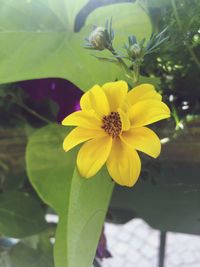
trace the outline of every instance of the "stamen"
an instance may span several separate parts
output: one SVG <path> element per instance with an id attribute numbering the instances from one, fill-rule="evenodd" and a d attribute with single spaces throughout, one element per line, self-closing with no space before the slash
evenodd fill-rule
<path id="1" fill-rule="evenodd" d="M 122 124 L 119 113 L 117 112 L 112 112 L 108 115 L 103 117 L 102 122 L 103 122 L 102 129 L 104 129 L 106 133 L 107 133 L 114 138 L 118 136 L 121 132 L 122 128 Z"/>

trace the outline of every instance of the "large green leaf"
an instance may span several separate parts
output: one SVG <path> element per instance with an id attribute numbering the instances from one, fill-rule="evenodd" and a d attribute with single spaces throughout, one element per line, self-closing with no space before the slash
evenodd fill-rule
<path id="1" fill-rule="evenodd" d="M 28 172 L 31 182 L 42 199 L 52 207 L 59 215 L 59 223 L 56 236 L 56 242 L 54 254 L 56 267 L 91 267 L 100 234 L 110 198 L 112 192 L 113 184 L 105 169 L 91 179 L 87 180 L 80 177 L 76 169 L 74 171 L 76 151 L 64 153 L 62 146 L 63 139 L 66 134 L 66 129 L 56 125 L 50 125 L 36 131 L 32 136 L 29 141 L 26 155 Z"/>
<path id="2" fill-rule="evenodd" d="M 37 201 L 27 194 L 20 192 L 10 191 L 0 194 L 0 233 L 7 236 L 18 238 L 20 238 L 37 233 L 45 229 L 47 226 L 44 219 L 44 212 Z"/>
<path id="3" fill-rule="evenodd" d="M 83 48 L 84 43 L 84 39 L 90 32 L 93 24 L 104 25 L 106 20 L 112 17 L 116 36 L 114 44 L 118 47 L 122 47 L 128 34 L 134 34 L 139 39 L 150 36 L 151 30 L 150 20 L 144 10 L 136 3 L 127 3 L 117 4 L 99 8 L 92 12 L 89 16 L 83 28 L 76 34 L 73 29 L 75 17 L 88 1 L 84 0 L 29 0 L 0 0 L 1 9 L 0 10 L 0 58 L 1 62 L 0 69 L 0 83 L 14 82 L 14 81 L 48 77 L 58 77 L 68 79 L 84 90 L 96 83 L 101 83 L 115 79 L 120 71 L 118 67 L 111 64 L 105 64 L 90 55 L 92 53 Z"/>

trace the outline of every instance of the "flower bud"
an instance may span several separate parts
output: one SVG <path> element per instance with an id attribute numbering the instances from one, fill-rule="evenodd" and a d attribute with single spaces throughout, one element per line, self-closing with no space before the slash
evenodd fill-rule
<path id="1" fill-rule="evenodd" d="M 99 50 L 103 50 L 110 47 L 111 45 L 111 40 L 110 40 L 108 32 L 106 28 L 102 27 L 98 27 L 93 30 L 88 39 L 90 44 L 96 49 Z"/>
<path id="2" fill-rule="evenodd" d="M 140 56 L 141 51 L 141 47 L 136 43 L 132 45 L 129 47 L 129 52 L 130 56 L 135 58 L 136 57 Z"/>

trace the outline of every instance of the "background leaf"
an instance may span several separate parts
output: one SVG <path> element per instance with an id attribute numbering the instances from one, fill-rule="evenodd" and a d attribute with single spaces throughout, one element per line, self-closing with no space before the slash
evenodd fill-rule
<path id="1" fill-rule="evenodd" d="M 10 256 L 13 267 L 28 267 L 26 266 L 33 267 L 54 267 L 52 256 L 50 253 L 44 253 L 44 251 L 38 249 L 34 249 L 27 246 L 21 242 L 20 242 L 11 249 Z"/>
<path id="2" fill-rule="evenodd" d="M 47 225 L 44 219 L 44 212 L 39 203 L 34 199 L 26 193 L 12 191 L 8 191 L 0 194 L 0 233 L 11 237 L 20 238 L 37 233 L 45 229 Z"/>
<path id="3" fill-rule="evenodd" d="M 50 125 L 36 131 L 32 136 L 29 141 L 26 155 L 28 172 L 31 182 L 41 198 L 53 208 L 59 215 L 59 223 L 56 236 L 56 242 L 54 254 L 56 267 L 90 267 L 92 264 L 100 234 L 112 191 L 114 185 L 107 173 L 105 169 L 91 179 L 86 180 L 80 177 L 76 169 L 74 171 L 76 151 L 65 153 L 62 148 L 63 139 L 66 134 L 66 129 L 57 125 Z"/>
<path id="4" fill-rule="evenodd" d="M 74 83 L 85 91 L 95 83 L 103 83 L 107 81 L 114 80 L 121 71 L 117 66 L 104 65 L 89 54 L 89 52 L 83 48 L 84 42 L 84 38 L 88 36 L 94 24 L 105 25 L 106 20 L 112 18 L 116 36 L 114 43 L 117 47 L 122 47 L 128 34 L 132 33 L 139 39 L 144 37 L 148 39 L 151 33 L 151 24 L 147 15 L 143 9 L 136 3 L 129 3 L 117 4 L 99 8 L 89 15 L 85 25 L 77 34 L 73 30 L 75 14 L 85 5 L 87 1 L 60 0 L 56 1 L 50 0 L 46 1 L 42 0 L 27 1 L 23 0 L 0 0 L 1 7 L 0 14 L 0 57 L 1 61 L 0 72 L 0 82 L 5 83 L 23 80 L 48 77 L 58 77 L 67 79 Z M 87 80 L 85 77 L 91 77 Z"/>

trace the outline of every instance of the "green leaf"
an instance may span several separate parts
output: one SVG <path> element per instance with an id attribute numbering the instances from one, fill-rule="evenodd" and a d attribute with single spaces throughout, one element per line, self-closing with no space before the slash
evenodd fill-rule
<path id="1" fill-rule="evenodd" d="M 28 267 L 26 266 L 33 267 L 54 267 L 52 254 L 49 252 L 45 252 L 41 250 L 37 249 L 33 249 L 20 242 L 21 243 L 19 243 L 13 247 L 10 253 L 11 262 L 14 267 Z"/>
<path id="2" fill-rule="evenodd" d="M 28 175 L 31 182 L 33 186 L 43 200 L 45 202 L 56 211 L 60 214 L 65 206 L 66 209 L 66 198 L 69 194 L 71 179 L 73 175 L 75 163 L 75 149 L 68 153 L 65 153 L 62 147 L 62 143 L 66 134 L 70 131 L 63 127 L 57 125 L 52 124 L 35 131 L 29 139 L 26 152 L 26 159 Z"/>
<path id="3" fill-rule="evenodd" d="M 7 236 L 18 238 L 20 238 L 37 233 L 45 229 L 47 225 L 44 219 L 44 212 L 37 201 L 27 194 L 20 192 L 10 191 L 0 194 L 0 233 Z"/>
<path id="4" fill-rule="evenodd" d="M 80 32 L 75 33 L 73 29 L 75 16 L 88 1 L 84 0 L 78 0 L 74 1 L 70 0 L 36 0 L 32 1 L 24 0 L 0 0 L 1 7 L 0 12 L 0 57 L 1 61 L 0 70 L 0 83 L 5 83 L 36 78 L 53 77 L 59 77 L 69 80 L 84 90 L 86 90 L 96 83 L 102 84 L 107 81 L 115 80 L 118 74 L 121 70 L 117 66 L 105 65 L 91 56 L 87 50 L 83 48 L 84 44 L 84 38 L 88 36 L 94 24 L 105 25 L 105 21 L 109 18 L 113 17 L 113 25 L 116 37 L 113 44 L 117 47 L 122 47 L 126 40 L 128 34 L 132 33 L 139 39 L 145 38 L 148 39 L 151 33 L 151 24 L 148 16 L 142 8 L 136 3 L 128 3 L 116 4 L 99 8 L 94 11 L 89 15 L 85 25 Z M 102 55 L 107 58 L 108 53 L 103 52 Z"/>
<path id="5" fill-rule="evenodd" d="M 91 179 L 85 179 L 79 176 L 78 172 L 75 167 L 76 151 L 65 153 L 62 148 L 62 144 L 64 137 L 67 133 L 66 128 L 56 125 L 49 125 L 35 132 L 30 139 L 28 145 L 26 155 L 28 173 L 32 184 L 42 199 L 52 207 L 59 215 L 59 223 L 56 236 L 56 241 L 54 253 L 56 267 L 91 267 L 107 209 L 114 184 L 108 175 L 106 170 L 104 169 Z"/>

